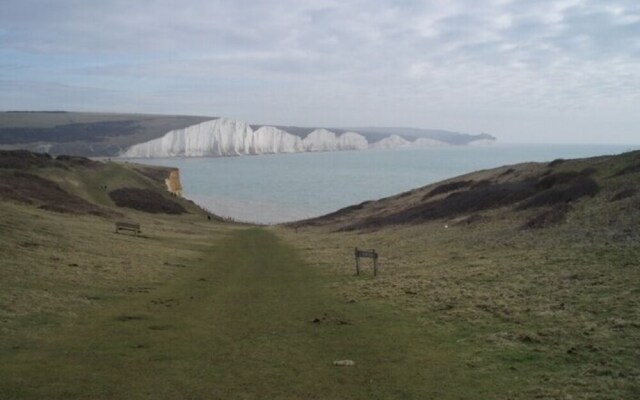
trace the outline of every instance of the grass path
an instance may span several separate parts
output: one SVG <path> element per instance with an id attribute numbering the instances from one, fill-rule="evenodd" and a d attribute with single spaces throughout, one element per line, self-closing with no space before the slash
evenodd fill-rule
<path id="1" fill-rule="evenodd" d="M 294 250 L 280 242 L 273 233 L 260 229 L 245 229 L 213 245 L 212 249 L 199 263 L 186 267 L 183 277 L 147 293 L 132 294 L 127 300 L 105 305 L 80 318 L 76 326 L 59 328 L 39 338 L 0 352 L 0 398 L 95 399 L 105 398 L 124 399 L 257 399 L 302 398 L 306 399 L 471 398 L 482 393 L 481 387 L 459 372 L 465 370 L 453 356 L 452 346 L 424 329 L 411 315 L 371 304 L 344 303 L 331 295 L 326 278 L 302 263 Z M 353 367 L 334 367 L 332 361 L 351 358 L 357 364 Z"/>

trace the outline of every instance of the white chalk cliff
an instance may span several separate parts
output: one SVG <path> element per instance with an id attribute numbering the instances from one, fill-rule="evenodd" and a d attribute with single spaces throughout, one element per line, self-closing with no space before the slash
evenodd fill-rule
<path id="1" fill-rule="evenodd" d="M 374 143 L 369 147 L 377 149 L 387 149 L 405 147 L 409 147 L 413 143 L 405 139 L 398 135 L 392 135 Z"/>
<path id="2" fill-rule="evenodd" d="M 335 133 L 331 131 L 324 129 L 316 129 L 307 135 L 303 140 L 304 150 L 309 152 L 326 151 L 333 151 L 337 150 L 337 138 Z"/>
<path id="3" fill-rule="evenodd" d="M 246 154 L 257 154 L 254 143 L 255 135 L 250 126 L 243 122 L 223 118 L 205 122 L 182 129 L 173 130 L 159 138 L 132 146 L 123 155 L 127 157 L 137 157 L 141 158 L 152 157 L 173 157 L 177 156 L 190 157 L 213 156 L 224 156 Z"/>
<path id="4" fill-rule="evenodd" d="M 347 132 L 338 136 L 334 132 L 324 129 L 316 129 L 303 139 L 278 128 L 267 126 L 263 126 L 255 131 L 246 123 L 226 118 L 215 119 L 182 129 L 173 130 L 161 137 L 150 141 L 134 145 L 124 152 L 123 156 L 136 158 L 187 157 L 225 156 L 324 151 L 359 150 L 368 148 L 368 143 L 365 137 L 355 132 Z"/>
<path id="5" fill-rule="evenodd" d="M 302 139 L 278 128 L 267 126 L 263 126 L 254 132 L 254 154 L 285 153 L 303 152 L 304 150 Z"/>
<path id="6" fill-rule="evenodd" d="M 369 144 L 366 138 L 360 134 L 355 132 L 346 132 L 338 137 L 338 147 L 343 150 L 364 150 L 368 148 Z"/>
<path id="7" fill-rule="evenodd" d="M 121 155 L 124 157 L 139 158 L 186 157 L 208 157 L 306 152 L 318 152 L 352 150 L 408 148 L 444 146 L 449 143 L 424 137 L 410 141 L 396 134 L 388 136 L 374 143 L 370 144 L 364 136 L 358 133 L 349 131 L 339 135 L 327 129 L 315 129 L 303 138 L 271 126 L 263 126 L 254 131 L 247 123 L 227 118 L 220 118 L 169 132 L 159 138 L 131 146 Z M 472 144 L 483 145 L 491 140 L 478 140 Z"/>

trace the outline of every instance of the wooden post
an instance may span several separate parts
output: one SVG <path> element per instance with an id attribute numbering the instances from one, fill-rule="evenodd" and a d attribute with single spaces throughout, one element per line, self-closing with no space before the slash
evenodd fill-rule
<path id="1" fill-rule="evenodd" d="M 368 258 L 373 258 L 373 268 L 374 276 L 378 275 L 377 274 L 377 261 L 378 255 L 375 249 L 365 250 L 359 250 L 356 246 L 355 251 L 356 271 L 356 275 L 359 275 L 359 260 L 361 257 Z"/>

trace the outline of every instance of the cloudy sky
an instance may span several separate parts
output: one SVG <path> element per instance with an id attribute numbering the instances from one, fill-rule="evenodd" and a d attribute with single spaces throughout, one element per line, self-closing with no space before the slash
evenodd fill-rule
<path id="1" fill-rule="evenodd" d="M 222 0 L 168 1 L 4 0 L 0 12 L 0 110 L 30 109 L 169 113 L 235 117 L 253 123 L 312 126 L 404 126 L 447 129 L 471 133 L 490 132 L 504 141 L 535 142 L 640 143 L 640 0 L 509 0 L 475 1 L 327 0 Z"/>

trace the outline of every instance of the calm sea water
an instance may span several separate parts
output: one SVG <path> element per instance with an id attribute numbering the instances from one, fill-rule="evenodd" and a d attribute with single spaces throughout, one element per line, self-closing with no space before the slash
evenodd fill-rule
<path id="1" fill-rule="evenodd" d="M 528 161 L 550 161 L 557 158 L 575 158 L 625 152 L 639 147 L 619 145 L 503 145 L 482 147 L 458 147 L 318 153 L 306 153 L 216 158 L 141 159 L 132 161 L 149 164 L 179 167 L 185 196 L 218 215 L 244 221 L 264 223 L 275 223 L 295 220 L 325 214 L 346 206 L 395 194 L 441 180 L 477 170 Z"/>

